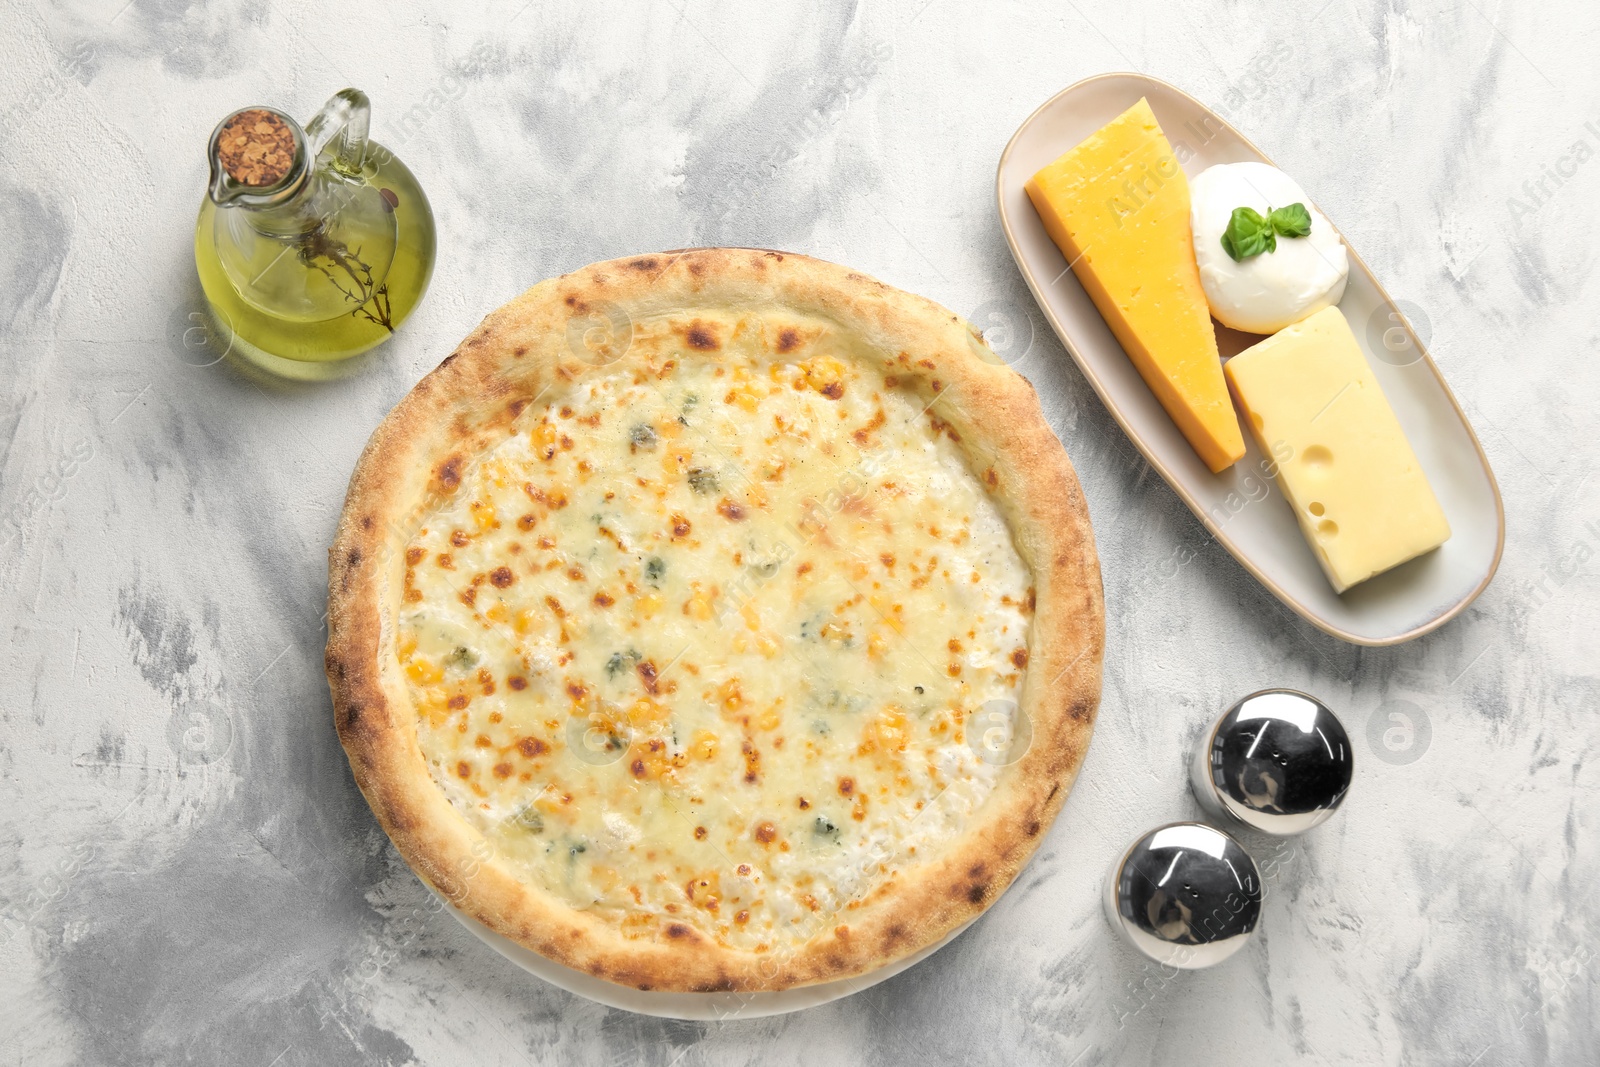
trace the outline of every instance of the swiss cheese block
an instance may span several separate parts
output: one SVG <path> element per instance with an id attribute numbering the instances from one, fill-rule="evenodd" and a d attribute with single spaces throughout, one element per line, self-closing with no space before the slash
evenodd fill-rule
<path id="1" fill-rule="evenodd" d="M 1203 461 L 1215 473 L 1225 469 L 1245 454 L 1242 434 L 1228 396 L 1207 303 L 1193 251 L 1188 184 L 1181 167 L 1146 100 L 1140 99 L 1133 107 L 1029 179 L 1025 188 L 1049 233 L 1147 384 Z"/>
<path id="2" fill-rule="evenodd" d="M 1370 369 L 1343 314 L 1333 306 L 1283 330 L 1230 360 L 1225 370 L 1262 450 L 1280 459 L 1279 485 L 1294 511 L 1303 533 L 1338 593 L 1441 545 L 1451 535 L 1448 522 L 1394 413 Z"/>

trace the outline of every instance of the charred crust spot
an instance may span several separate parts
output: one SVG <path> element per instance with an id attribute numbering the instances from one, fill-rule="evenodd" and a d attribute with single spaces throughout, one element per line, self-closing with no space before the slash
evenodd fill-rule
<path id="1" fill-rule="evenodd" d="M 523 756 L 532 759 L 544 753 L 549 748 L 543 740 L 533 737 L 524 737 L 517 742 L 517 747 Z"/>
<path id="2" fill-rule="evenodd" d="M 691 274 L 697 277 L 701 276 L 705 270 L 705 265 L 699 258 L 690 258 L 687 262 L 687 267 Z"/>
<path id="3" fill-rule="evenodd" d="M 371 530 L 374 523 L 371 515 L 365 515 L 361 518 L 360 525 L 365 530 Z"/>
<path id="4" fill-rule="evenodd" d="M 798 346 L 801 341 L 797 330 L 786 327 L 780 331 L 777 344 L 777 352 L 782 353 L 788 353 Z"/>
<path id="5" fill-rule="evenodd" d="M 673 923 L 668 925 L 666 932 L 669 938 L 677 939 L 681 939 L 690 935 L 690 931 L 688 927 L 679 923 Z"/>
<path id="6" fill-rule="evenodd" d="M 757 841 L 763 844 L 768 844 L 775 840 L 777 833 L 776 827 L 769 821 L 760 823 L 754 831 L 754 836 Z"/>
<path id="7" fill-rule="evenodd" d="M 745 511 L 742 506 L 725 498 L 718 505 L 716 511 L 731 521 L 739 521 L 745 518 Z"/>
<path id="8" fill-rule="evenodd" d="M 456 455 L 452 455 L 443 462 L 438 470 L 438 479 L 441 484 L 448 489 L 453 490 L 460 485 L 461 469 L 464 462 L 463 457 Z"/>
<path id="9" fill-rule="evenodd" d="M 362 559 L 362 555 L 359 548 L 352 548 L 347 555 L 346 560 L 349 566 L 354 567 L 358 565 Z"/>
<path id="10" fill-rule="evenodd" d="M 645 257 L 629 261 L 627 265 L 630 269 L 643 272 L 651 272 L 658 269 L 658 260 L 652 257 Z"/>
<path id="11" fill-rule="evenodd" d="M 1093 706 L 1091 701 L 1083 699 L 1074 702 L 1070 711 L 1070 717 L 1079 722 L 1088 722 L 1092 717 Z"/>
<path id="12" fill-rule="evenodd" d="M 1045 799 L 1047 804 L 1056 794 L 1060 788 L 1060 783 L 1055 783 Z"/>
<path id="13" fill-rule="evenodd" d="M 527 354 L 527 346 L 519 345 L 514 348 L 513 353 L 514 356 L 519 358 Z"/>
<path id="14" fill-rule="evenodd" d="M 969 902 L 975 904 L 979 904 L 983 902 L 987 895 L 988 891 L 988 886 L 980 883 L 974 883 L 967 888 L 966 897 Z"/>
<path id="15" fill-rule="evenodd" d="M 696 840 L 702 840 L 706 838 L 708 831 L 704 826 L 697 826 L 694 830 L 694 836 Z"/>
<path id="16" fill-rule="evenodd" d="M 834 381 L 830 381 L 824 385 L 821 391 L 823 395 L 832 400 L 838 400 L 844 395 L 844 388 L 842 383 Z"/>
<path id="17" fill-rule="evenodd" d="M 1026 667 L 1028 660 L 1028 649 L 1020 647 L 1013 651 L 1010 658 L 1014 666 L 1020 670 Z"/>
<path id="18" fill-rule="evenodd" d="M 686 334 L 686 340 L 689 345 L 697 350 L 708 351 L 716 350 L 719 346 L 717 339 L 708 326 L 695 319 L 690 325 Z"/>
<path id="19" fill-rule="evenodd" d="M 636 758 L 630 765 L 631 772 L 635 777 L 640 778 L 644 777 L 646 772 L 646 766 L 642 758 Z"/>
<path id="20" fill-rule="evenodd" d="M 976 879 L 982 877 L 986 869 L 985 864 L 979 862 L 970 867 L 968 871 L 969 876 Z"/>
<path id="21" fill-rule="evenodd" d="M 844 777 L 840 779 L 838 788 L 840 795 L 849 796 L 854 793 L 855 785 L 853 778 L 849 777 Z"/>
<path id="22" fill-rule="evenodd" d="M 490 573 L 489 579 L 492 584 L 498 588 L 508 588 L 515 580 L 515 576 L 508 566 L 500 566 Z"/>
<path id="23" fill-rule="evenodd" d="M 774 251 L 769 251 L 764 254 L 764 258 L 771 258 L 781 262 L 785 259 L 782 253 Z"/>
<path id="24" fill-rule="evenodd" d="M 1027 836 L 1031 837 L 1037 835 L 1041 828 L 1041 822 L 1037 819 L 1032 819 L 1026 824 L 1025 829 Z"/>
<path id="25" fill-rule="evenodd" d="M 997 488 L 999 483 L 999 477 L 994 467 L 990 466 L 984 471 L 983 478 L 986 485 L 991 489 Z"/>
<path id="26" fill-rule="evenodd" d="M 512 418 L 517 418 L 526 407 L 529 401 L 524 398 L 519 398 L 514 400 L 508 405 L 508 409 Z"/>
<path id="27" fill-rule="evenodd" d="M 905 939 L 907 935 L 904 927 L 899 924 L 893 924 L 886 929 L 885 934 L 885 939 L 888 944 L 893 945 Z"/>
<path id="28" fill-rule="evenodd" d="M 507 680 L 508 687 L 515 691 L 521 691 L 526 689 L 528 683 L 524 677 L 518 676 L 510 676 Z"/>

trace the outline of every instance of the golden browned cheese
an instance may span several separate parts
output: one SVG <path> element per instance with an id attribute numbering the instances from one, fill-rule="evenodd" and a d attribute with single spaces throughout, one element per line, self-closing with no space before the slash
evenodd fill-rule
<path id="1" fill-rule="evenodd" d="M 956 834 L 987 797 L 999 768 L 967 733 L 985 705 L 1010 712 L 1027 668 L 1029 575 L 999 514 L 926 403 L 887 384 L 881 372 L 823 354 L 795 363 L 736 342 L 714 359 L 682 351 L 669 369 L 601 375 L 524 412 L 514 435 L 463 473 L 459 488 L 408 544 L 407 584 L 417 595 L 400 613 L 400 651 L 419 717 L 419 738 L 435 779 L 457 808 L 531 878 L 575 907 L 604 912 L 645 938 L 669 916 L 742 949 L 805 939 L 881 881 L 888 857 L 903 863 Z M 760 338 L 761 322 L 741 320 L 746 338 Z"/>

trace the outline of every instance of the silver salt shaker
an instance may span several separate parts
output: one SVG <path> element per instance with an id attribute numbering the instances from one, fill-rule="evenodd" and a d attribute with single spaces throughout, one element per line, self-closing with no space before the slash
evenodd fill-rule
<path id="1" fill-rule="evenodd" d="M 1343 801 L 1353 778 L 1353 755 L 1349 737 L 1336 715 L 1318 699 L 1296 690 L 1276 689 L 1255 692 L 1233 705 L 1201 736 L 1191 763 L 1191 783 L 1195 797 L 1208 814 L 1227 825 L 1241 825 L 1279 837 L 1304 832 L 1328 819 Z"/>
<path id="2" fill-rule="evenodd" d="M 1110 869 L 1103 898 L 1108 920 L 1129 945 L 1158 963 L 1183 970 L 1209 967 L 1235 954 L 1247 943 L 1258 922 L 1261 908 L 1261 879 L 1253 858 L 1226 832 L 1200 823 L 1177 823 L 1157 828 L 1140 837 Z"/>

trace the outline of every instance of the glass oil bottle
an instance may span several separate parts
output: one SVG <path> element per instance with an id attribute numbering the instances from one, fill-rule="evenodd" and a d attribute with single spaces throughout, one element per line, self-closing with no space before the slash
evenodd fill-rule
<path id="1" fill-rule="evenodd" d="M 367 96 L 350 88 L 335 95 L 303 129 L 291 117 L 275 109 L 255 106 L 232 113 L 218 125 L 210 141 L 211 180 L 195 231 L 195 261 L 220 343 L 254 363 L 271 367 L 279 360 L 318 364 L 348 359 L 386 341 L 421 300 L 431 278 L 437 238 L 429 202 L 408 167 L 368 136 L 371 109 Z"/>

